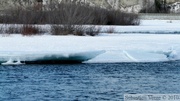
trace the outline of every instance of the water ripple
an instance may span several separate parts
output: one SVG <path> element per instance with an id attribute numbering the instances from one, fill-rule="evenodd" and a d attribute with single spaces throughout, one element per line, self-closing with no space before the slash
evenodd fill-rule
<path id="1" fill-rule="evenodd" d="M 131 93 L 135 94 L 137 93 L 141 94 L 154 93 L 152 94 L 180 93 L 180 90 L 176 88 L 180 88 L 180 64 L 177 60 L 176 62 L 147 63 L 128 63 L 106 64 L 81 64 L 67 65 L 69 64 L 61 65 L 33 65 L 11 66 L 0 66 L 0 100 L 13 101 L 22 101 L 20 100 L 29 101 L 35 100 L 42 101 L 50 100 L 53 101 L 59 100 L 66 101 L 85 101 L 83 100 L 90 101 L 105 101 L 109 100 L 114 101 L 123 101 L 123 94 Z"/>

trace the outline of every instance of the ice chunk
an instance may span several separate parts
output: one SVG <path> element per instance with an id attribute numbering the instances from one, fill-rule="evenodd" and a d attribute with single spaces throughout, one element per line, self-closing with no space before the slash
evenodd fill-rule
<path id="1" fill-rule="evenodd" d="M 0 60 L 3 66 L 4 65 L 17 65 L 25 63 L 67 63 L 65 62 L 72 63 L 70 62 L 76 63 L 80 63 L 91 59 L 105 52 L 106 51 L 100 50 L 98 51 L 93 51 L 77 52 L 65 53 L 61 52 L 57 53 L 59 52 L 48 52 L 42 53 L 44 52 L 40 53 L 32 52 L 33 53 L 27 52 L 29 53 L 21 52 L 16 52 L 12 53 L 8 52 L 4 52 L 4 54 L 3 55 L 1 51 L 0 58 Z M 5 62 L 6 61 L 8 62 Z"/>
<path id="2" fill-rule="evenodd" d="M 178 58 L 176 50 L 170 50 L 166 51 L 157 51 L 156 53 L 165 55 L 167 58 L 167 59 L 172 60 L 178 60 Z"/>
<path id="3" fill-rule="evenodd" d="M 15 61 L 11 58 L 6 62 L 2 63 L 2 65 L 22 65 L 24 63 L 21 63 L 20 59 L 17 59 L 17 61 Z"/>

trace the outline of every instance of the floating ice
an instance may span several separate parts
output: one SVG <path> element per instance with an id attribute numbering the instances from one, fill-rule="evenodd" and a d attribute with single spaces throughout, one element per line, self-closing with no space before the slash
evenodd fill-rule
<path id="1" fill-rule="evenodd" d="M 168 50 L 166 51 L 158 51 L 154 53 L 162 54 L 166 56 L 168 60 L 178 60 L 178 55 L 176 49 L 175 51 L 173 47 Z"/>
<path id="2" fill-rule="evenodd" d="M 155 51 L 151 52 L 153 51 L 141 50 L 122 50 L 116 51 L 110 50 L 112 51 L 106 51 L 105 53 L 101 54 L 94 58 L 86 62 L 87 63 L 104 63 L 125 62 L 155 62 L 170 61 L 179 60 L 177 51 L 173 50 L 161 51 Z"/>
<path id="3" fill-rule="evenodd" d="M 0 57 L 0 61 L 2 65 L 18 65 L 26 63 L 73 63 L 71 62 L 76 63 L 81 63 L 81 62 L 89 60 L 96 57 L 97 56 L 105 52 L 106 51 L 101 50 L 99 51 L 90 51 L 70 53 L 61 53 L 63 52 L 57 53 L 58 52 L 52 53 L 54 52 L 46 53 L 48 52 L 44 53 L 39 53 L 31 52 L 33 53 L 17 52 L 11 53 L 11 54 L 9 52 L 4 52 L 4 54 L 3 55 L 1 51 Z M 6 54 L 8 53 L 10 54 Z"/>
<path id="4" fill-rule="evenodd" d="M 25 63 L 21 63 L 20 59 L 17 59 L 17 61 L 13 61 L 11 57 L 7 62 L 2 63 L 2 65 L 21 65 Z"/>

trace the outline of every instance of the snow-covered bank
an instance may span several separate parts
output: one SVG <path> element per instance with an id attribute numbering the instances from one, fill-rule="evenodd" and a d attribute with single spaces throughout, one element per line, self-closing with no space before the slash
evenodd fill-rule
<path id="1" fill-rule="evenodd" d="M 24 36 L 12 34 L 12 35 L 6 37 L 0 36 L 0 63 L 5 62 L 4 65 L 9 64 L 20 64 L 24 61 L 30 61 L 45 60 L 43 61 L 50 60 L 67 60 L 74 61 L 74 60 L 87 63 L 105 63 L 110 62 L 108 63 L 121 62 L 154 62 L 165 61 L 180 60 L 180 20 L 174 20 L 171 21 L 167 20 L 142 20 L 140 26 L 101 26 L 103 31 L 107 30 L 107 28 L 114 28 L 116 33 L 112 34 L 108 34 L 102 33 L 98 36 L 93 37 L 87 36 L 52 36 L 48 34 L 39 36 L 24 37 Z M 50 25 L 41 25 L 42 29 L 50 30 Z M 8 27 L 3 25 L 6 29 Z M 128 34 L 122 34 L 126 32 Z M 131 34 L 135 32 L 137 34 Z M 171 34 L 175 32 L 177 34 Z"/>
<path id="2" fill-rule="evenodd" d="M 69 56 L 70 54 L 74 54 L 83 55 L 89 57 L 93 55 L 93 54 L 87 52 L 90 52 L 95 51 L 94 53 L 101 51 L 102 54 L 99 53 L 97 57 L 93 56 L 91 60 L 85 62 L 88 63 L 104 63 L 108 62 L 112 63 L 117 62 L 155 62 L 162 61 L 177 60 L 179 59 L 180 51 L 180 46 L 179 48 L 180 43 L 179 38 L 180 40 L 180 35 L 172 35 L 168 34 L 164 35 L 159 35 L 147 34 L 149 35 L 141 34 L 112 34 L 110 35 L 106 35 L 93 37 L 87 36 L 52 36 L 48 35 L 40 36 L 25 37 L 18 35 L 12 35 L 8 37 L 0 37 L 0 59 L 7 59 L 6 61 L 13 58 L 14 59 L 19 59 L 25 61 L 22 59 L 28 58 L 32 59 L 40 55 L 42 55 L 45 57 L 49 56 L 50 57 L 56 55 L 57 57 L 60 56 Z M 80 54 L 84 52 L 86 53 L 82 54 Z M 13 60 L 16 61 L 18 60 Z"/>
<path id="3" fill-rule="evenodd" d="M 120 34 L 126 33 L 126 34 L 130 33 L 134 33 L 149 34 L 180 34 L 180 20 L 141 20 L 141 24 L 138 26 L 112 26 L 110 27 L 114 27 L 116 33 L 122 33 Z M 108 28 L 109 26 L 105 27 L 103 27 L 104 30 Z"/>

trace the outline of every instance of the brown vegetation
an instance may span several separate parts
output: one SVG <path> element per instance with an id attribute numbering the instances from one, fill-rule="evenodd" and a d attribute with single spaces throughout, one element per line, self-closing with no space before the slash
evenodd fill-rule
<path id="1" fill-rule="evenodd" d="M 139 23 L 139 19 L 137 14 L 129 13 L 125 13 L 118 10 L 109 10 L 98 7 L 93 7 L 85 5 L 78 4 L 74 4 L 70 3 L 70 4 L 65 3 L 61 3 L 59 4 L 54 4 L 46 5 L 42 10 L 38 10 L 32 7 L 25 9 L 17 8 L 19 9 L 11 9 L 6 11 L 5 15 L 1 16 L 0 17 L 0 23 L 17 24 L 59 24 L 78 25 L 82 25 L 86 24 L 91 25 L 138 25 Z"/>
<path id="2" fill-rule="evenodd" d="M 114 27 L 111 27 L 107 28 L 105 33 L 109 33 L 110 34 L 115 32 L 115 31 Z"/>
<path id="3" fill-rule="evenodd" d="M 23 25 L 21 29 L 21 34 L 24 36 L 39 35 L 40 33 L 39 28 L 31 25 Z"/>
<path id="4" fill-rule="evenodd" d="M 52 35 L 73 35 L 82 36 L 86 35 L 93 36 L 98 35 L 100 32 L 101 28 L 95 28 L 95 26 L 88 26 L 90 27 L 79 25 L 65 25 L 61 26 L 53 25 L 55 26 L 51 26 L 51 31 Z"/>

